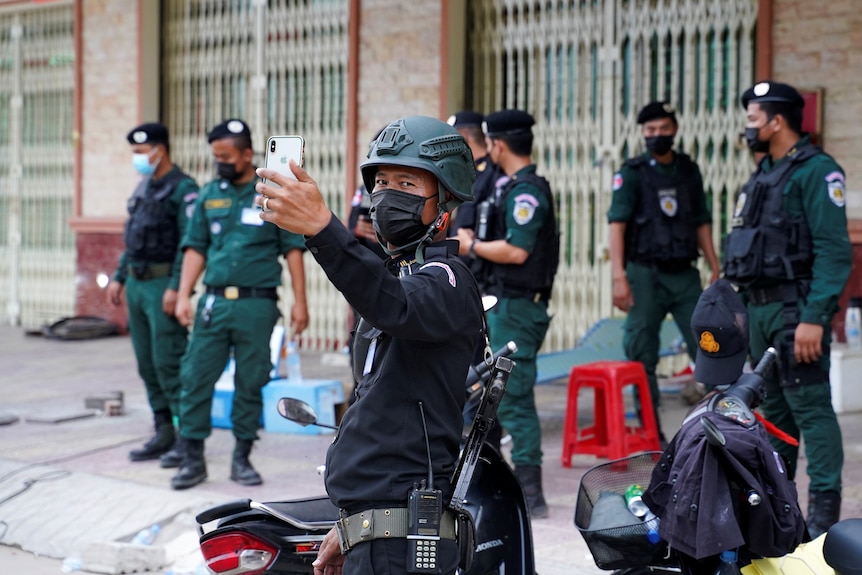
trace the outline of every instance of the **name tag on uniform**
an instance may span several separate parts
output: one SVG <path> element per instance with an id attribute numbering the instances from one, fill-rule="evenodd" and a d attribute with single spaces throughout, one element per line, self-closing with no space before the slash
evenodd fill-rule
<path id="1" fill-rule="evenodd" d="M 246 225 L 250 225 L 261 226 L 265 223 L 259 216 L 261 210 L 254 208 L 243 208 L 241 215 L 241 223 Z"/>

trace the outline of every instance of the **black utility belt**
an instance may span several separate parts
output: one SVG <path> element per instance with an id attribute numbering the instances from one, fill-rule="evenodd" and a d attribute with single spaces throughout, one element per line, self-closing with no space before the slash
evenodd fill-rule
<path id="1" fill-rule="evenodd" d="M 778 302 L 786 300 L 795 301 L 800 292 L 797 283 L 807 281 L 803 278 L 793 282 L 763 287 L 747 287 L 744 292 L 745 296 L 752 305 L 764 305 Z M 786 297 L 788 289 L 791 293 Z M 808 292 L 802 290 L 803 294 Z"/>
<path id="2" fill-rule="evenodd" d="M 340 542 L 342 553 L 346 553 L 358 544 L 378 539 L 391 539 L 408 537 L 408 509 L 404 507 L 391 507 L 393 508 L 370 509 L 341 518 L 336 522 L 335 526 Z M 440 538 L 454 540 L 456 536 L 455 529 L 455 515 L 446 509 L 443 513 L 440 522 Z"/>
<path id="3" fill-rule="evenodd" d="M 162 278 L 170 276 L 172 272 L 172 263 L 168 262 L 162 263 L 153 263 L 127 264 L 127 274 L 137 280 L 146 280 Z"/>
<path id="4" fill-rule="evenodd" d="M 547 290 L 532 290 L 521 288 L 511 288 L 503 287 L 499 296 L 503 298 L 520 299 L 529 299 L 536 303 L 549 301 L 550 297 L 550 292 Z"/>
<path id="5" fill-rule="evenodd" d="M 250 287 L 228 286 L 221 287 L 211 286 L 206 286 L 206 294 L 223 297 L 228 300 L 233 300 L 249 298 L 262 298 L 278 300 L 277 288 L 258 288 Z"/>
<path id="6" fill-rule="evenodd" d="M 659 261 L 633 260 L 632 263 L 646 267 L 652 268 L 663 273 L 679 273 L 688 270 L 692 268 L 692 260 L 667 260 Z"/>

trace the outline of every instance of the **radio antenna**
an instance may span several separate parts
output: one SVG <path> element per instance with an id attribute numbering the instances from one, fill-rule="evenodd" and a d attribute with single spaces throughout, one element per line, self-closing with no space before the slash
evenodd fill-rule
<path id="1" fill-rule="evenodd" d="M 426 446 L 426 451 L 428 463 L 428 489 L 433 489 L 433 471 L 428 433 L 423 404 L 420 400 L 418 403 L 423 426 L 423 430 Z"/>

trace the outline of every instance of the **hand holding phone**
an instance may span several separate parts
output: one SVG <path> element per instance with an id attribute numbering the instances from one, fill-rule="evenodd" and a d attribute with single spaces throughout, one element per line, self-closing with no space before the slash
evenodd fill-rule
<path id="1" fill-rule="evenodd" d="M 291 179 L 296 180 L 296 178 L 290 169 L 290 160 L 293 160 L 297 165 L 302 166 L 304 157 L 304 140 L 301 136 L 295 135 L 281 135 L 268 138 L 264 164 L 266 168 L 276 171 L 280 174 Z"/>

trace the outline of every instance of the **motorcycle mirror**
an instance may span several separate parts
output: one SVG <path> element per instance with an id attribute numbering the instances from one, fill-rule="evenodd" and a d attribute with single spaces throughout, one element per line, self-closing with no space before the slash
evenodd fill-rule
<path id="1" fill-rule="evenodd" d="M 280 398 L 277 404 L 277 410 L 279 415 L 304 427 L 310 425 L 315 425 L 326 428 L 333 429 L 337 429 L 337 427 L 317 422 L 318 416 L 313 407 L 301 400 L 293 398 Z"/>
<path id="2" fill-rule="evenodd" d="M 498 297 L 491 295 L 482 296 L 482 302 L 484 311 L 488 311 L 496 305 L 498 301 Z"/>
<path id="3" fill-rule="evenodd" d="M 726 445 L 726 438 L 723 432 L 716 426 L 714 422 L 703 416 L 702 415 L 700 422 L 704 430 L 707 441 L 712 445 L 718 447 Z"/>

